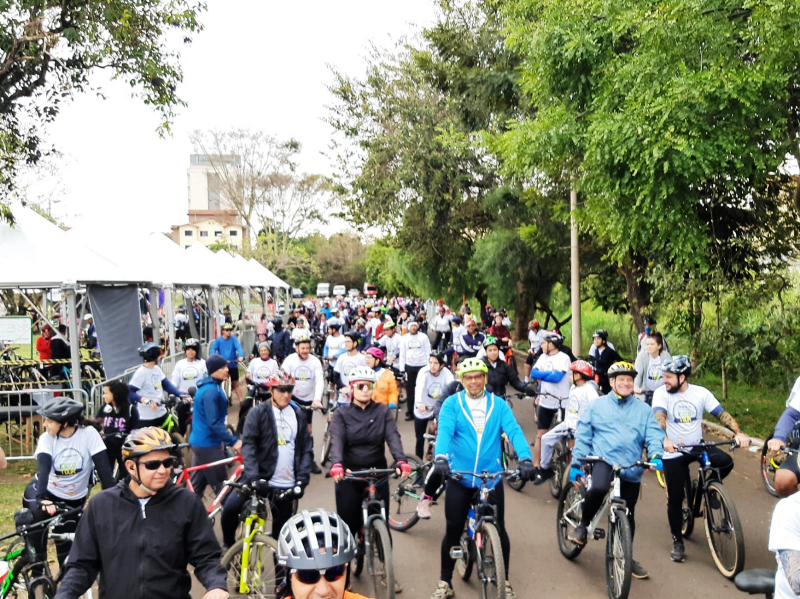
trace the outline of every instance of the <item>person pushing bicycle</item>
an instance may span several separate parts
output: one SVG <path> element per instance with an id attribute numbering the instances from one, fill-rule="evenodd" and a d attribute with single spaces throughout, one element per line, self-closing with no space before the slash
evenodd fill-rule
<path id="1" fill-rule="evenodd" d="M 166 431 L 155 427 L 147 427 L 133 432 L 123 444 L 122 453 L 128 477 L 115 486 L 94 496 L 79 522 L 63 580 L 58 589 L 55 599 L 76 599 L 90 589 L 99 575 L 99 596 L 105 599 L 132 599 L 158 597 L 189 599 L 192 580 L 187 568 L 191 563 L 195 576 L 208 591 L 203 599 L 227 599 L 226 574 L 220 563 L 221 552 L 203 504 L 194 493 L 171 482 L 171 470 L 176 461 L 171 454 L 175 447 Z"/>
<path id="2" fill-rule="evenodd" d="M 637 374 L 631 362 L 616 362 L 609 368 L 607 373 L 612 389 L 610 393 L 591 402 L 579 419 L 576 431 L 569 479 L 573 482 L 584 476 L 580 459 L 589 456 L 598 456 L 604 459 L 593 464 L 591 484 L 587 490 L 581 516 L 581 523 L 568 532 L 568 539 L 579 546 L 585 546 L 587 539 L 587 528 L 603 502 L 609 490 L 613 477 L 613 466 L 632 464 L 641 460 L 643 447 L 647 446 L 647 454 L 656 465 L 663 454 L 664 433 L 658 424 L 650 407 L 633 396 L 634 378 Z M 632 537 L 635 532 L 634 512 L 639 495 L 643 471 L 640 467 L 620 471 L 620 496 L 625 502 L 628 510 Z M 641 579 L 647 578 L 650 574 L 634 559 L 632 566 L 632 576 Z"/>
<path id="3" fill-rule="evenodd" d="M 445 400 L 440 411 L 435 449 L 434 472 L 447 479 L 450 469 L 495 474 L 503 471 L 500 437 L 503 432 L 508 436 L 519 457 L 521 476 L 530 481 L 535 472 L 528 443 L 509 406 L 503 399 L 485 390 L 488 372 L 486 362 L 477 358 L 467 358 L 460 364 L 458 372 L 465 389 Z M 445 503 L 446 530 L 441 547 L 441 563 L 440 582 L 430 599 L 443 599 L 454 597 L 452 578 L 455 561 L 450 555 L 450 549 L 459 545 L 474 495 L 478 492 L 481 481 L 470 475 L 458 480 L 448 479 L 446 484 Z M 497 508 L 497 526 L 500 536 L 507 577 L 509 572 L 510 542 L 504 523 L 504 496 L 502 478 L 493 479 L 489 499 Z M 506 579 L 505 599 L 515 599 L 516 595 Z"/>
<path id="4" fill-rule="evenodd" d="M 664 442 L 663 471 L 668 495 L 667 510 L 669 524 L 673 539 L 673 550 L 669 557 L 675 562 L 685 561 L 685 547 L 681 531 L 683 522 L 682 506 L 685 494 L 685 481 L 689 474 L 689 464 L 701 458 L 702 449 L 698 448 L 689 455 L 678 451 L 678 446 L 698 444 L 703 441 L 702 423 L 704 411 L 714 416 L 725 426 L 735 432 L 735 441 L 741 447 L 749 447 L 750 437 L 741 432 L 738 424 L 708 389 L 687 382 L 693 368 L 687 355 L 678 355 L 661 366 L 664 384 L 654 391 L 652 408 L 657 422 L 667 432 Z M 717 470 L 723 479 L 732 471 L 734 464 L 731 456 L 717 447 L 705 447 L 712 468 Z"/>

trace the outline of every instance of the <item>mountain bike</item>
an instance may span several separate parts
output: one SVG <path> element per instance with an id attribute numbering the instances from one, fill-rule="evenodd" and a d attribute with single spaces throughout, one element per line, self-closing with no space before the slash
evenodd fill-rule
<path id="1" fill-rule="evenodd" d="M 496 525 L 496 506 L 489 502 L 489 482 L 501 477 L 512 479 L 519 476 L 519 471 L 505 471 L 491 474 L 486 471 L 479 473 L 464 471 L 451 471 L 451 478 L 457 481 L 469 476 L 480 479 L 481 484 L 474 496 L 459 546 L 450 549 L 450 556 L 456 560 L 457 571 L 463 580 L 469 579 L 475 566 L 477 566 L 477 575 L 481 588 L 481 598 L 486 599 L 506 599 L 506 567 L 502 551 L 500 535 Z"/>
<path id="2" fill-rule="evenodd" d="M 712 467 L 705 448 L 728 445 L 732 449 L 737 446 L 735 442 L 723 441 L 710 443 L 703 442 L 697 444 L 677 447 L 679 452 L 697 458 L 700 463 L 698 478 L 693 483 L 688 475 L 686 479 L 684 493 L 683 520 L 682 533 L 684 537 L 690 536 L 694 528 L 694 519 L 700 516 L 704 516 L 706 535 L 713 559 L 720 572 L 728 579 L 732 579 L 743 570 L 745 561 L 745 549 L 743 532 L 737 509 L 730 495 L 723 486 L 718 470 Z M 698 455 L 687 450 L 691 448 L 702 448 L 702 454 Z"/>
<path id="3" fill-rule="evenodd" d="M 501 438 L 503 453 L 503 465 L 506 470 L 513 470 L 518 468 L 519 459 L 517 454 L 510 441 L 503 432 Z M 520 477 L 509 479 L 509 486 L 516 491 L 520 491 L 524 488 L 526 481 Z M 551 426 L 554 427 L 562 421 L 563 421 L 565 409 L 563 405 L 564 400 L 561 400 L 560 406 Z M 512 398 L 522 399 L 528 396 L 524 393 L 509 394 L 505 401 L 513 410 L 513 405 Z M 561 484 L 560 480 L 556 482 L 554 474 L 550 481 L 551 492 L 555 498 L 560 494 L 560 485 L 557 494 L 552 490 L 555 483 Z M 538 392 L 534 395 L 536 408 L 534 412 L 538 412 L 538 402 L 539 396 L 545 396 L 556 397 L 546 393 L 540 393 Z M 554 449 L 553 459 L 556 455 Z"/>
<path id="4" fill-rule="evenodd" d="M 367 485 L 362 503 L 362 518 L 363 526 L 358 535 L 358 550 L 353 574 L 359 578 L 364 568 L 365 557 L 367 559 L 367 573 L 372 582 L 372 596 L 376 599 L 395 599 L 395 582 L 392 546 L 387 525 L 385 504 L 378 498 L 376 488 L 378 484 L 388 477 L 395 475 L 395 469 L 371 469 L 348 472 L 342 480 L 365 481 Z"/>
<path id="5" fill-rule="evenodd" d="M 184 466 L 191 463 L 191 446 L 186 442 L 191 428 L 187 428 L 187 436 L 185 437 L 179 433 L 179 419 L 177 411 L 177 406 L 182 403 L 191 401 L 189 399 L 172 395 L 168 395 L 163 404 L 167 410 L 167 415 L 165 419 L 159 427 L 170 434 L 170 438 L 173 444 L 180 448 L 176 455 L 180 462 L 179 465 Z"/>
<path id="6" fill-rule="evenodd" d="M 555 498 L 559 498 L 563 490 L 565 481 L 569 473 L 572 457 L 572 448 L 574 441 L 574 432 L 568 431 L 553 448 L 550 464 L 553 474 L 549 480 L 549 488 L 551 495 Z"/>
<path id="7" fill-rule="evenodd" d="M 236 463 L 236 467 L 229 477 L 224 483 L 220 491 L 209 506 L 207 508 L 208 517 L 213 523 L 216 516 L 223 508 L 223 503 L 230 492 L 233 484 L 238 482 L 244 470 L 242 454 L 236 454 L 235 456 L 209 463 L 180 469 L 176 472 L 177 476 L 174 484 L 180 486 L 184 486 L 191 491 L 195 492 L 190 475 L 193 472 L 222 465 L 230 466 Z"/>
<path id="8" fill-rule="evenodd" d="M 628 466 L 612 465 L 612 482 L 611 487 L 600 508 L 593 518 L 588 528 L 588 537 L 597 540 L 606 538 L 606 581 L 609 599 L 627 599 L 630 589 L 632 574 L 632 533 L 626 504 L 620 495 L 620 471 L 636 467 L 650 467 L 651 463 L 639 461 Z M 576 482 L 568 485 L 563 489 L 557 509 L 557 536 L 559 548 L 563 556 L 572 561 L 582 552 L 583 547 L 575 544 L 568 539 L 568 530 L 580 524 L 586 492 L 586 485 L 591 485 L 590 474 Z M 586 466 L 599 462 L 609 462 L 601 457 L 588 456 L 579 460 Z M 600 526 L 607 517 L 608 535 Z"/>
<path id="9" fill-rule="evenodd" d="M 763 595 L 768 599 L 773 599 L 775 587 L 775 571 L 768 569 L 753 569 L 740 572 L 734 579 L 734 584 L 738 590 L 754 595 Z"/>
<path id="10" fill-rule="evenodd" d="M 776 473 L 780 466 L 781 465 L 768 455 L 768 443 L 775 436 L 771 434 L 765 441 L 762 447 L 761 454 L 761 469 L 762 481 L 767 492 L 774 497 L 779 497 L 774 482 Z"/>
<path id="11" fill-rule="evenodd" d="M 407 461 L 412 470 L 411 476 L 396 483 L 390 483 L 391 489 L 390 504 L 387 515 L 387 521 L 391 529 L 404 532 L 413 527 L 420 519 L 416 511 L 416 507 L 423 494 L 424 483 L 433 465 L 433 447 L 437 436 L 425 432 L 426 447 L 425 456 L 431 458 L 422 463 L 410 456 Z M 433 502 L 444 492 L 444 479 L 442 483 L 433 495 Z"/>
<path id="12" fill-rule="evenodd" d="M 257 493 L 258 480 L 246 485 L 226 480 L 225 485 L 234 488 L 250 497 L 250 503 L 243 515 L 242 537 L 222 557 L 221 563 L 227 572 L 227 589 L 231 597 L 256 597 L 266 599 L 275 597 L 278 580 L 276 567 L 277 551 L 277 541 L 271 537 L 266 525 L 271 513 L 270 501 Z M 288 489 L 278 495 L 275 499 L 281 499 L 297 493 L 299 489 Z"/>

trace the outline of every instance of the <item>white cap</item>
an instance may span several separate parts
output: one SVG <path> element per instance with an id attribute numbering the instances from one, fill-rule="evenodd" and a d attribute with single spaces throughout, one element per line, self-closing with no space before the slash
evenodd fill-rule
<path id="1" fill-rule="evenodd" d="M 86 313 L 84 316 L 84 320 L 94 319 L 91 313 Z"/>

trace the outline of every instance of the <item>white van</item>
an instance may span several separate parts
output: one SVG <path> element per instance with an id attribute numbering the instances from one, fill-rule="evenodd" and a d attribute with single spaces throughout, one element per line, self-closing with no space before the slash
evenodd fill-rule
<path id="1" fill-rule="evenodd" d="M 293 288 L 292 291 L 292 297 L 295 299 L 299 299 L 304 297 L 304 294 L 301 288 Z"/>
<path id="2" fill-rule="evenodd" d="M 333 293 L 332 293 L 334 297 L 340 296 L 344 297 L 347 291 L 347 290 L 345 285 L 337 285 L 333 287 Z"/>
<path id="3" fill-rule="evenodd" d="M 324 298 L 330 296 L 330 283 L 318 283 L 316 291 L 317 298 Z"/>

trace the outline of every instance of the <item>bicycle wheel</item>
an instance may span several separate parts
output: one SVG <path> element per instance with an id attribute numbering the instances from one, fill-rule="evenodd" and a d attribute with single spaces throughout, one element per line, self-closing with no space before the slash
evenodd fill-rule
<path id="1" fill-rule="evenodd" d="M 191 466 L 191 449 L 187 446 L 174 454 L 178 461 L 177 467 L 181 467 Z M 186 442 L 183 436 L 176 432 L 170 433 L 171 442 L 176 445 L 185 444 Z"/>
<path id="2" fill-rule="evenodd" d="M 771 459 L 768 458 L 768 452 L 767 443 L 774 437 L 771 434 L 764 442 L 761 452 L 761 467 L 762 481 L 767 492 L 774 497 L 778 497 L 778 494 L 774 484 L 775 476 L 777 470 L 773 464 Z"/>
<path id="3" fill-rule="evenodd" d="M 583 549 L 566 538 L 570 529 L 580 523 L 585 495 L 585 489 L 582 483 L 568 483 L 563 490 L 557 508 L 557 536 L 559 548 L 563 556 L 570 560 L 575 559 Z"/>
<path id="4" fill-rule="evenodd" d="M 473 541 L 465 530 L 460 539 L 460 545 L 462 553 L 462 557 L 458 558 L 456 562 L 456 568 L 460 577 L 464 580 L 468 580 L 470 577 L 473 570 L 475 559 L 475 545 Z"/>
<path id="5" fill-rule="evenodd" d="M 372 580 L 373 595 L 375 599 L 395 599 L 395 583 L 392 547 L 386 522 L 381 519 L 373 519 L 370 526 L 370 538 L 371 542 L 368 571 Z"/>
<path id="6" fill-rule="evenodd" d="M 351 568 L 355 577 L 359 578 L 362 572 L 365 560 L 365 544 L 363 540 L 363 530 L 359 532 L 357 540 L 358 542 L 357 551 L 355 559 L 355 564 Z"/>
<path id="7" fill-rule="evenodd" d="M 406 480 L 390 479 L 390 501 L 387 513 L 388 524 L 391 529 L 402 532 L 406 531 L 413 527 L 419 520 L 416 510 L 417 504 L 421 498 L 423 492 L 413 486 L 414 480 L 420 472 L 421 467 L 415 459 L 408 457 L 408 462 L 412 469 L 412 473 Z"/>
<path id="8" fill-rule="evenodd" d="M 320 465 L 326 465 L 328 461 L 330 453 L 331 445 L 330 440 L 331 442 L 330 426 L 333 416 L 331 412 L 328 412 L 326 427 L 320 451 Z"/>
<path id="9" fill-rule="evenodd" d="M 695 515 L 693 510 L 694 500 L 696 493 L 696 482 L 693 482 L 690 475 L 687 475 L 685 483 L 684 493 L 685 495 L 682 507 L 682 536 L 685 538 L 689 537 L 693 532 Z"/>
<path id="10" fill-rule="evenodd" d="M 613 512 L 614 520 L 609 513 L 609 528 L 606 547 L 606 577 L 609 599 L 627 599 L 630 590 L 632 574 L 632 537 L 630 525 L 625 508 L 615 508 Z"/>
<path id="11" fill-rule="evenodd" d="M 519 459 L 516 451 L 507 436 L 504 435 L 502 439 L 502 447 L 507 470 L 517 470 L 519 465 Z M 510 487 L 516 491 L 521 491 L 527 482 L 520 476 L 517 477 L 510 477 L 507 481 Z"/>
<path id="12" fill-rule="evenodd" d="M 275 561 L 277 554 L 277 544 L 275 540 L 265 535 L 256 534 L 251 543 L 246 571 L 242 573 L 242 562 L 244 546 L 244 540 L 237 541 L 222 557 L 221 564 L 227 572 L 227 589 L 231 598 L 244 597 L 256 597 L 262 599 L 274 599 L 276 590 L 276 570 Z M 242 592 L 243 583 L 247 592 Z"/>
<path id="13" fill-rule="evenodd" d="M 722 575 L 729 579 L 733 579 L 744 567 L 745 559 L 745 550 L 743 532 L 736 508 L 729 494 L 720 482 L 715 481 L 708 484 L 706 489 L 705 522 L 705 531 L 714 561 Z"/>
<path id="14" fill-rule="evenodd" d="M 506 571 L 499 532 L 492 522 L 483 522 L 481 538 L 476 540 L 476 544 L 482 543 L 482 547 L 479 552 L 481 556 L 480 562 L 478 565 L 481 582 L 481 595 L 483 599 L 505 599 L 505 575 Z"/>
<path id="15" fill-rule="evenodd" d="M 568 452 L 566 445 L 566 440 L 562 439 L 554 446 L 550 464 L 553 474 L 549 481 L 549 487 L 551 495 L 555 498 L 559 498 L 563 489 L 564 477 L 567 464 L 566 463 Z"/>

